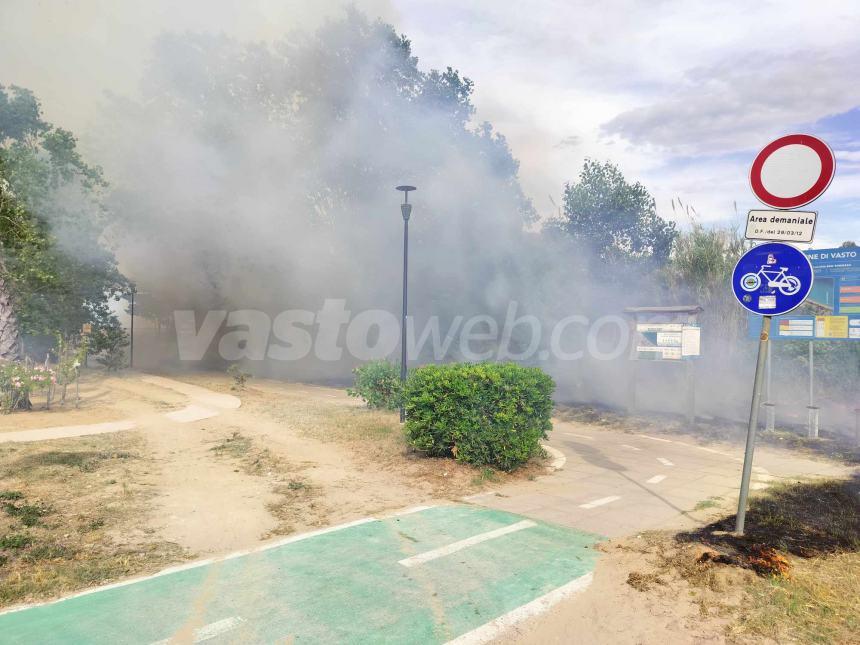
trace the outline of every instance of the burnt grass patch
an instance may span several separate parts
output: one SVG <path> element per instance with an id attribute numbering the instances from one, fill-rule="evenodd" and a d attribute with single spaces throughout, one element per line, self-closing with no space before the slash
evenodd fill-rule
<path id="1" fill-rule="evenodd" d="M 832 554 L 860 551 L 860 474 L 846 480 L 831 480 L 793 483 L 774 486 L 766 494 L 752 497 L 746 519 L 745 535 L 739 536 L 734 534 L 736 515 L 725 517 L 694 531 L 679 533 L 676 539 L 682 542 L 698 542 L 718 549 L 725 556 L 737 558 L 739 563 L 746 563 L 755 569 L 755 560 L 771 550 L 803 558 L 811 558 Z"/>

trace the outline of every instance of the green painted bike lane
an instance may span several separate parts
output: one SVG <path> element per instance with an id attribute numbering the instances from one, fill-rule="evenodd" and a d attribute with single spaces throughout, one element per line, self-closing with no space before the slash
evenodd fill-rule
<path id="1" fill-rule="evenodd" d="M 272 643 L 294 638 L 296 643 L 443 643 L 475 629 L 590 572 L 594 567 L 598 537 L 491 509 L 469 506 L 441 506 L 383 519 L 366 521 L 310 536 L 284 540 L 280 545 L 186 568 L 41 605 L 0 614 L 0 643 L 106 643 L 151 644 L 176 636 L 184 642 L 231 643 Z M 489 533 L 493 536 L 450 552 L 442 551 Z"/>

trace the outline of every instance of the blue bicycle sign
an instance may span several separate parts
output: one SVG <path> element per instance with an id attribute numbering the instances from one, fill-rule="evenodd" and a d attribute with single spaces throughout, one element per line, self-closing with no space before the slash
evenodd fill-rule
<path id="1" fill-rule="evenodd" d="M 779 267 L 778 271 L 768 265 L 764 265 L 755 273 L 747 273 L 741 279 L 741 285 L 744 290 L 748 292 L 756 292 L 761 286 L 764 280 L 768 287 L 778 289 L 783 295 L 790 296 L 796 294 L 801 288 L 801 283 L 799 279 L 793 276 L 787 274 L 788 267 Z"/>
<path id="2" fill-rule="evenodd" d="M 804 302 L 812 286 L 813 274 L 811 265 L 806 255 L 792 246 L 782 243 L 765 243 L 752 248 L 740 258 L 733 272 L 732 285 L 736 297 L 742 306 L 757 315 L 778 315 L 791 311 Z"/>

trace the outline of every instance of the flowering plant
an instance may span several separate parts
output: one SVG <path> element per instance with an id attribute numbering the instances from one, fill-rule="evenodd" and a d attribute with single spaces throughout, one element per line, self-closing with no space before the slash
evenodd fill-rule
<path id="1" fill-rule="evenodd" d="M 7 412 L 21 408 L 29 408 L 30 393 L 37 390 L 51 390 L 57 379 L 55 370 L 40 364 L 31 364 L 27 362 L 11 362 L 4 364 L 0 364 L 0 410 Z"/>

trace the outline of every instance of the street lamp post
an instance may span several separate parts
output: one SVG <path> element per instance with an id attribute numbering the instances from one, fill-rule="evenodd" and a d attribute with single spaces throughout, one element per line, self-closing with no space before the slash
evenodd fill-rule
<path id="1" fill-rule="evenodd" d="M 134 358 L 134 318 L 135 296 L 137 292 L 136 285 L 132 284 L 130 291 L 130 345 L 129 368 L 133 368 Z"/>
<path id="2" fill-rule="evenodd" d="M 404 223 L 402 299 L 401 338 L 401 364 L 400 368 L 401 392 L 406 380 L 407 370 L 407 353 L 406 330 L 407 306 L 408 266 L 408 225 L 412 209 L 412 205 L 408 204 L 408 192 L 416 190 L 416 186 L 402 185 L 395 188 L 404 193 L 404 202 L 401 206 L 401 211 Z M 405 413 L 404 402 L 401 396 L 400 409 L 400 423 L 405 422 Z"/>

